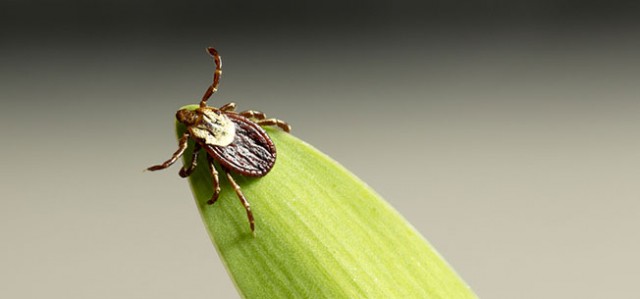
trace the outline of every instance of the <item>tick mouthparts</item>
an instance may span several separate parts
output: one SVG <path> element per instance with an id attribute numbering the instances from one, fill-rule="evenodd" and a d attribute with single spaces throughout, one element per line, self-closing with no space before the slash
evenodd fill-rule
<path id="1" fill-rule="evenodd" d="M 180 122 L 186 125 L 192 125 L 196 123 L 197 117 L 196 112 L 192 110 L 182 109 L 181 109 L 176 112 L 176 119 Z"/>

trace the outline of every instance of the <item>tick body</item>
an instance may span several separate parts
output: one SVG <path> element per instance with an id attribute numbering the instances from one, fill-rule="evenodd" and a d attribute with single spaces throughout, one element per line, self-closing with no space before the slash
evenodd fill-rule
<path id="1" fill-rule="evenodd" d="M 197 109 L 193 110 L 181 109 L 176 114 L 176 118 L 188 128 L 180 139 L 178 150 L 164 163 L 152 166 L 146 169 L 152 171 L 165 169 L 177 161 L 183 154 L 190 138 L 195 140 L 191 163 L 182 167 L 179 173 L 180 177 L 187 177 L 195 170 L 198 156 L 202 149 L 207 154 L 208 167 L 212 177 L 213 193 L 210 200 L 206 203 L 212 204 L 217 201 L 220 191 L 219 176 L 215 164 L 219 164 L 244 207 L 246 211 L 251 231 L 255 230 L 254 218 L 249 203 L 240 188 L 231 175 L 233 173 L 244 176 L 255 177 L 265 176 L 274 166 L 276 159 L 276 148 L 269 136 L 261 126 L 276 126 L 289 133 L 291 128 L 285 121 L 266 117 L 264 113 L 253 110 L 235 112 L 235 103 L 229 103 L 219 108 L 209 106 L 205 103 L 217 90 L 221 73 L 221 59 L 214 47 L 206 49 L 214 59 L 216 67 L 212 84 L 207 88 Z"/>

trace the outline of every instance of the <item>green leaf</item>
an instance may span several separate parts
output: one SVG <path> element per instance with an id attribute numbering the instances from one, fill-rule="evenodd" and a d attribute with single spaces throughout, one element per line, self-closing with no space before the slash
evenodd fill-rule
<path id="1" fill-rule="evenodd" d="M 255 220 L 255 234 L 251 233 L 245 211 L 225 176 L 219 171 L 222 191 L 219 200 L 211 206 L 206 203 L 212 195 L 212 185 L 205 155 L 200 155 L 197 169 L 189 178 L 202 219 L 217 250 L 241 295 L 247 298 L 475 298 L 474 294 L 455 272 L 418 232 L 400 215 L 367 185 L 330 158 L 294 136 L 276 129 L 266 128 L 277 148 L 277 161 L 270 173 L 261 178 L 249 178 L 238 175 L 234 176 L 251 205 Z M 185 153 L 185 163 L 190 160 L 193 142 Z M 178 137 L 186 128 L 177 123 Z M 185 108 L 195 109 L 195 104 Z"/>

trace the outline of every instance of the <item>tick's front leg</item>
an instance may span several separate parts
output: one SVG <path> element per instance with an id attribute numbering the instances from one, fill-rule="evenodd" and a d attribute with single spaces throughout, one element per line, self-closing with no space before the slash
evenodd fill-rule
<path id="1" fill-rule="evenodd" d="M 190 165 L 187 167 L 186 165 L 181 168 L 179 174 L 182 178 L 183 178 L 187 177 L 191 175 L 195 169 L 197 165 L 197 159 L 201 148 L 200 144 L 196 142 L 192 153 L 192 157 Z"/>
<path id="2" fill-rule="evenodd" d="M 216 63 L 216 68 L 214 73 L 213 82 L 207 89 L 204 94 L 200 103 L 200 107 L 206 107 L 206 102 L 217 90 L 219 84 L 219 80 L 222 72 L 221 65 L 221 59 L 218 53 L 215 49 L 210 47 L 206 49 L 214 59 L 215 65 Z"/>
<path id="3" fill-rule="evenodd" d="M 147 168 L 147 170 L 152 171 L 161 170 L 166 168 L 170 166 L 175 163 L 178 158 L 183 155 L 184 152 L 187 147 L 188 143 L 189 133 L 185 132 L 179 141 L 179 146 L 178 150 L 174 153 L 170 159 L 161 164 L 152 166 Z"/>

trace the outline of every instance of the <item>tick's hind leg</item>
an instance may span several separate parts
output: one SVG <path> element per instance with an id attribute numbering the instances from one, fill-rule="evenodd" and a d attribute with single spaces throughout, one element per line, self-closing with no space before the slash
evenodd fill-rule
<path id="1" fill-rule="evenodd" d="M 272 118 L 268 118 L 270 119 L 266 119 L 260 120 L 256 122 L 258 125 L 265 126 L 277 126 L 286 132 L 290 132 L 291 130 L 291 126 L 287 123 L 281 120 Z"/>
<path id="2" fill-rule="evenodd" d="M 253 215 L 250 206 L 249 202 L 247 201 L 240 188 L 240 187 L 235 181 L 229 172 L 225 169 L 224 170 L 226 175 L 229 181 L 233 187 L 239 199 L 243 205 L 246 211 L 250 226 L 251 231 L 253 232 L 255 231 L 254 227 L 255 227 Z"/>
<path id="3" fill-rule="evenodd" d="M 196 142 L 193 150 L 191 162 L 189 166 L 187 167 L 186 165 L 181 168 L 179 174 L 182 178 L 183 178 L 187 177 L 191 175 L 195 169 L 197 165 L 197 159 L 201 148 L 200 144 Z"/>
<path id="4" fill-rule="evenodd" d="M 184 152 L 187 147 L 188 143 L 189 134 L 185 132 L 179 141 L 179 146 L 178 150 L 174 153 L 170 159 L 161 164 L 152 166 L 147 168 L 147 170 L 152 171 L 161 170 L 167 168 L 176 162 L 176 161 L 179 157 L 183 155 Z"/>
<path id="5" fill-rule="evenodd" d="M 212 178 L 212 182 L 213 192 L 211 199 L 206 203 L 210 205 L 211 205 L 215 203 L 217 200 L 219 196 L 221 188 L 220 189 L 219 178 L 218 173 L 215 167 L 214 161 L 212 157 L 208 155 L 207 156 L 207 157 L 209 164 L 210 173 Z"/>

